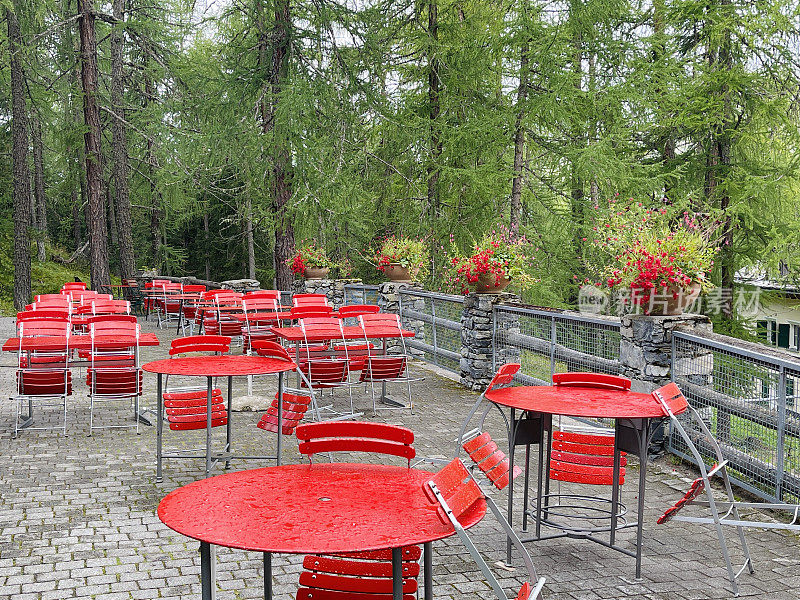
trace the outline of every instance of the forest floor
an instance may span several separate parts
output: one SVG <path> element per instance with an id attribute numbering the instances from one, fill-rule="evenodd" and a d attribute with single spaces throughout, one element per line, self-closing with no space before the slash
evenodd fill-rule
<path id="1" fill-rule="evenodd" d="M 76 375 L 76 393 L 70 398 L 66 438 L 56 431 L 25 431 L 12 440 L 14 413 L 9 397 L 13 393 L 15 356 L 8 353 L 0 358 L 0 452 L 3 458 L 0 477 L 0 597 L 16 600 L 76 598 L 117 600 L 200 597 L 200 560 L 197 543 L 165 527 L 155 514 L 158 503 L 172 489 L 203 477 L 202 460 L 165 461 L 163 483 L 155 483 L 155 427 L 142 425 L 138 436 L 133 429 L 96 431 L 88 437 L 88 401 L 82 373 Z M 656 525 L 656 517 L 680 498 L 696 474 L 667 456 L 648 466 L 642 578 L 635 580 L 633 558 L 581 540 L 559 539 L 527 544 L 539 574 L 547 578 L 544 597 L 569 599 L 628 598 L 698 599 L 731 597 L 721 554 L 712 528 L 676 523 Z M 415 411 L 382 411 L 374 418 L 362 388 L 354 389 L 357 408 L 365 411 L 364 419 L 404 425 L 415 431 L 418 456 L 446 458 L 452 455 L 460 423 L 476 395 L 451 380 L 418 365 L 414 370 L 426 379 L 414 385 Z M 740 577 L 742 596 L 774 600 L 800 598 L 800 546 L 796 535 L 772 531 L 751 530 L 748 537 L 757 572 Z M 489 598 L 494 596 L 478 569 L 456 537 L 434 544 L 434 594 L 436 598 Z M 262 562 L 260 554 L 219 548 L 217 554 L 217 598 L 223 600 L 263 598 Z M 261 412 L 237 412 L 233 421 L 236 452 L 274 453 L 275 436 L 255 427 Z M 489 515 L 470 532 L 491 565 L 504 557 L 505 539 Z M 273 559 L 276 598 L 294 598 L 302 558 L 277 556 Z M 508 594 L 514 597 L 526 573 L 517 556 L 514 570 L 495 569 Z M 199 447 L 205 433 L 165 431 L 165 447 Z M 157 332 L 162 346 L 143 349 L 143 360 L 166 357 L 166 346 L 176 334 L 143 322 L 143 330 Z M 631 466 L 622 499 L 635 511 L 637 466 Z M 270 399 L 275 393 L 275 377 L 267 377 L 255 383 L 254 395 Z M 155 376 L 146 376 L 143 405 L 155 406 Z M 293 438 L 287 439 L 284 462 L 301 461 Z M 99 410 L 106 419 L 124 420 L 129 414 L 103 405 Z M 0 338 L 13 335 L 13 320 L 1 318 Z M 238 460 L 231 465 L 235 470 L 264 466 L 264 462 Z M 37 424 L 53 419 L 58 409 L 46 408 L 37 414 Z M 633 548 L 634 532 L 631 528 L 620 535 L 621 543 Z M 245 381 L 235 383 L 234 394 L 245 394 Z M 499 436 L 499 422 L 488 422 L 488 428 Z M 505 506 L 505 493 L 496 493 L 498 504 Z M 336 400 L 343 407 L 346 396 L 339 393 Z M 735 555 L 739 555 L 737 544 L 730 542 Z"/>

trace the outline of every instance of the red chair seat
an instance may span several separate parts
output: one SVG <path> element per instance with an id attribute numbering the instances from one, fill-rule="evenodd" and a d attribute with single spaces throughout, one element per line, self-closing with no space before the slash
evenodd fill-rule
<path id="1" fill-rule="evenodd" d="M 467 453 L 480 469 L 499 490 L 507 486 L 511 478 L 516 478 L 523 471 L 518 465 L 514 467 L 513 474 L 509 475 L 510 467 L 509 460 L 492 439 L 489 433 L 485 432 L 461 445 Z"/>
<path id="2" fill-rule="evenodd" d="M 164 405 L 170 430 L 188 430 L 205 429 L 207 425 L 207 390 L 192 390 L 164 393 Z M 228 416 L 221 390 L 216 388 L 212 390 L 212 401 L 211 414 L 212 418 L 211 427 L 226 425 L 228 421 Z"/>
<path id="3" fill-rule="evenodd" d="M 613 470 L 614 436 L 564 431 L 553 431 L 552 450 L 549 472 L 550 479 L 567 482 L 597 485 L 613 485 Z M 619 482 L 623 485 L 627 461 L 626 453 L 621 452 Z"/>
<path id="4" fill-rule="evenodd" d="M 141 369 L 113 368 L 91 368 L 87 370 L 86 384 L 91 388 L 93 395 L 104 396 L 126 396 L 141 395 L 143 382 L 143 373 Z M 137 373 L 138 375 L 138 385 L 137 382 Z"/>
<path id="5" fill-rule="evenodd" d="M 404 375 L 407 363 L 407 357 L 403 355 L 401 356 L 389 356 L 371 357 L 366 360 L 363 366 L 360 381 L 373 381 L 399 379 Z"/>
<path id="6" fill-rule="evenodd" d="M 19 393 L 26 396 L 52 396 L 64 395 L 66 390 L 66 395 L 72 394 L 72 381 L 71 372 L 67 371 L 17 371 L 17 384 Z"/>

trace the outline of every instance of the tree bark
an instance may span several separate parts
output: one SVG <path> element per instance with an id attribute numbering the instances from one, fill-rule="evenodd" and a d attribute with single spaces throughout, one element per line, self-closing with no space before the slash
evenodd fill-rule
<path id="1" fill-rule="evenodd" d="M 260 33 L 260 56 L 263 66 L 269 69 L 268 76 L 269 104 L 264 100 L 261 107 L 262 133 L 272 135 L 271 186 L 272 206 L 275 228 L 275 244 L 274 249 L 275 279 L 274 284 L 276 289 L 286 290 L 290 289 L 293 276 L 286 261 L 295 253 L 295 242 L 293 226 L 287 210 L 287 204 L 292 195 L 293 173 L 288 132 L 282 131 L 277 127 L 276 121 L 282 88 L 288 78 L 289 66 L 290 34 L 292 26 L 289 0 L 276 0 L 274 7 L 274 24 L 271 32 L 267 33 L 265 26 L 261 22 Z M 271 60 L 267 66 L 266 50 L 269 43 L 272 45 Z"/>
<path id="2" fill-rule="evenodd" d="M 154 149 L 152 138 L 148 136 L 146 144 L 147 148 L 147 160 L 149 176 L 151 196 L 151 204 L 150 235 L 152 259 L 153 261 L 152 265 L 156 272 L 161 272 L 161 261 L 160 257 L 161 239 L 161 195 L 156 185 L 155 172 L 158 162 Z M 154 95 L 154 88 L 153 83 L 149 76 L 145 75 L 144 85 L 147 104 Z"/>
<path id="3" fill-rule="evenodd" d="M 32 122 L 31 126 L 34 170 L 34 201 L 32 209 L 36 214 L 35 222 L 38 231 L 37 242 L 37 259 L 41 262 L 46 261 L 46 243 L 48 239 L 47 226 L 47 215 L 46 196 L 44 178 L 43 153 L 43 144 L 41 122 L 35 110 L 32 114 Z"/>
<path id="4" fill-rule="evenodd" d="M 520 79 L 517 97 L 514 144 L 514 157 L 513 166 L 514 172 L 510 202 L 510 212 L 509 223 L 511 231 L 519 231 L 522 204 L 521 197 L 523 181 L 525 139 L 524 120 L 526 108 L 525 104 L 527 100 L 529 83 L 529 40 L 526 36 L 520 51 Z M 521 15 L 523 22 L 527 22 L 527 0 L 521 0 Z"/>
<path id="5" fill-rule="evenodd" d="M 206 280 L 210 280 L 210 239 L 209 220 L 209 216 L 207 210 L 203 215 L 203 219 L 205 247 L 204 251 L 205 255 L 205 276 Z"/>
<path id="6" fill-rule="evenodd" d="M 127 135 L 125 123 L 120 118 L 112 118 L 112 141 L 113 175 L 115 198 L 115 208 L 118 238 L 120 265 L 120 278 L 125 279 L 132 278 L 136 270 L 133 244 L 132 221 L 128 179 L 129 171 L 127 148 Z M 113 15 L 116 21 L 111 34 L 111 101 L 113 113 L 125 119 L 123 70 L 124 58 L 124 40 L 123 25 L 125 17 L 125 0 L 113 0 Z"/>
<path id="7" fill-rule="evenodd" d="M 439 188 L 440 170 L 440 161 L 443 149 L 439 124 L 439 118 L 441 110 L 440 97 L 441 82 L 440 77 L 440 63 L 437 56 L 438 46 L 438 0 L 428 0 L 428 94 L 431 143 L 430 158 L 427 169 L 427 197 L 429 216 L 433 219 L 438 215 L 440 208 L 440 192 Z"/>
<path id="8" fill-rule="evenodd" d="M 247 271 L 249 279 L 255 279 L 256 268 L 254 242 L 252 210 L 252 202 L 250 196 L 248 195 L 246 206 L 246 213 L 245 220 L 247 247 L 248 267 Z"/>
<path id="9" fill-rule="evenodd" d="M 7 23 L 10 67 L 12 111 L 12 151 L 14 247 L 13 254 L 14 276 L 13 300 L 16 310 L 22 310 L 31 298 L 31 271 L 30 240 L 28 230 L 30 219 L 31 198 L 30 191 L 30 176 L 28 164 L 28 130 L 25 94 L 24 72 L 20 61 L 19 52 L 23 46 L 17 14 L 15 10 L 5 9 Z"/>
<path id="10" fill-rule="evenodd" d="M 105 206 L 102 190 L 102 180 L 101 129 L 99 111 L 96 97 L 98 92 L 98 69 L 97 46 L 93 0 L 77 0 L 80 14 L 81 66 L 81 76 L 84 95 L 84 119 L 86 130 L 84 135 L 85 147 L 85 165 L 88 199 L 89 218 L 88 223 L 90 246 L 90 274 L 93 289 L 101 292 L 107 290 L 110 283 Z"/>

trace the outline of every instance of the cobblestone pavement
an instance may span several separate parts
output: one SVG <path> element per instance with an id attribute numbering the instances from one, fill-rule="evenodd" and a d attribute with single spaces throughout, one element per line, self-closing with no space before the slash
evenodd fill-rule
<path id="1" fill-rule="evenodd" d="M 17 439 L 11 439 L 14 414 L 8 398 L 13 390 L 14 355 L 0 356 L 0 457 L 0 597 L 15 600 L 77 598 L 119 599 L 200 598 L 199 545 L 163 526 L 156 516 L 157 503 L 172 489 L 202 477 L 203 460 L 166 461 L 163 483 L 155 483 L 155 429 L 142 425 L 138 435 L 131 429 L 98 431 L 88 437 L 88 401 L 81 373 L 76 375 L 76 392 L 70 400 L 67 438 L 54 431 L 23 431 Z M 730 597 L 720 550 L 710 529 L 675 523 L 657 526 L 656 517 L 683 494 L 693 473 L 665 457 L 649 468 L 642 580 L 635 580 L 633 558 L 581 540 L 556 539 L 527 545 L 540 574 L 547 578 L 545 597 L 571 599 L 624 598 L 702 599 Z M 415 411 L 380 411 L 377 420 L 408 426 L 416 432 L 416 446 L 421 456 L 446 458 L 452 454 L 460 422 L 476 396 L 452 381 L 417 367 L 426 380 L 414 385 Z M 756 566 L 756 574 L 741 576 L 743 596 L 774 600 L 800 598 L 800 553 L 797 536 L 773 531 L 750 530 L 749 539 Z M 435 544 L 434 591 L 437 598 L 489 598 L 494 596 L 456 537 Z M 218 552 L 218 599 L 262 598 L 262 562 L 259 554 L 220 548 Z M 275 437 L 255 427 L 260 413 L 240 412 L 234 418 L 235 451 L 266 454 L 274 451 Z M 294 598 L 301 559 L 279 556 L 274 558 L 276 598 Z M 491 563 L 502 559 L 505 539 L 489 516 L 471 532 Z M 205 433 L 165 431 L 165 446 L 200 447 Z M 514 597 L 524 577 L 523 567 L 512 571 L 496 569 L 507 592 Z M 163 346 L 142 351 L 145 360 L 166 356 L 165 346 L 175 333 L 156 330 L 151 321 L 142 328 L 157 332 Z M 636 465 L 632 465 L 623 494 L 629 506 L 636 507 Z M 109 405 L 97 409 L 109 421 L 130 418 L 126 408 Z M 274 377 L 256 381 L 254 394 L 271 398 L 276 386 Z M 155 377 L 146 375 L 144 406 L 154 406 Z M 285 461 L 300 461 L 292 438 L 288 438 Z M 12 335 L 11 319 L 1 319 L 0 338 Z M 366 410 L 368 400 L 361 389 L 355 389 L 356 406 Z M 264 461 L 233 462 L 234 470 L 262 466 Z M 57 410 L 47 407 L 37 414 L 39 424 Z M 245 394 L 245 382 L 236 382 L 234 394 Z M 632 529 L 620 536 L 632 548 Z M 499 423 L 489 423 L 489 429 L 499 435 Z M 497 493 L 498 502 L 504 506 L 505 494 Z M 335 402 L 345 404 L 341 392 Z"/>

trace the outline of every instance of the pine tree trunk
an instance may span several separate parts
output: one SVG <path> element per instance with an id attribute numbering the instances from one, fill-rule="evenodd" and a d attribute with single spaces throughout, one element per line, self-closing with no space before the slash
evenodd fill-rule
<path id="1" fill-rule="evenodd" d="M 440 99 L 441 82 L 440 77 L 440 64 L 437 56 L 438 30 L 438 0 L 428 0 L 428 93 L 431 146 L 429 163 L 427 169 L 427 197 L 429 216 L 432 220 L 438 215 L 440 208 L 440 192 L 439 188 L 440 170 L 440 161 L 443 149 L 439 124 L 439 118 L 441 110 Z"/>
<path id="2" fill-rule="evenodd" d="M 136 269 L 133 244 L 132 221 L 128 179 L 129 173 L 126 124 L 121 120 L 125 118 L 123 69 L 124 53 L 124 38 L 122 27 L 125 16 L 125 0 L 114 0 L 112 11 L 117 23 L 112 29 L 111 38 L 111 101 L 113 113 L 121 118 L 112 118 L 112 140 L 113 174 L 115 197 L 115 206 L 120 262 L 120 278 L 125 279 L 132 278 Z"/>
<path id="3" fill-rule="evenodd" d="M 293 226 L 290 217 L 287 213 L 287 205 L 292 193 L 293 168 L 291 161 L 289 142 L 285 132 L 279 130 L 275 121 L 282 88 L 288 77 L 289 65 L 290 33 L 292 25 L 289 0 L 276 0 L 275 5 L 273 30 L 268 33 L 261 22 L 260 56 L 263 67 L 268 68 L 269 104 L 262 102 L 261 110 L 262 130 L 264 134 L 272 133 L 271 195 L 275 229 L 275 243 L 273 254 L 275 269 L 275 289 L 289 290 L 293 279 L 287 260 L 295 253 L 295 243 Z M 272 46 L 271 63 L 267 66 L 266 49 L 269 42 Z"/>
<path id="4" fill-rule="evenodd" d="M 14 276 L 14 287 L 13 292 L 14 308 L 22 311 L 31 298 L 31 266 L 29 228 L 31 203 L 30 184 L 30 176 L 28 164 L 28 131 L 24 75 L 18 53 L 23 46 L 16 12 L 6 8 L 5 13 L 7 22 L 10 65 L 12 112 L 12 149 L 14 245 L 13 254 Z"/>
<path id="5" fill-rule="evenodd" d="M 203 215 L 204 234 L 205 246 L 205 276 L 206 280 L 210 280 L 210 241 L 209 218 L 207 210 Z"/>
<path id="6" fill-rule="evenodd" d="M 102 190 L 101 126 L 97 101 L 98 85 L 98 72 L 97 43 L 95 29 L 95 12 L 92 0 L 78 0 L 80 16 L 81 64 L 81 76 L 84 95 L 84 118 L 86 130 L 84 135 L 85 147 L 85 163 L 89 216 L 88 223 L 90 246 L 90 271 L 92 288 L 102 292 L 108 289 L 110 282 L 105 205 Z"/>
<path id="7" fill-rule="evenodd" d="M 526 38 L 522 45 L 520 52 L 520 79 L 517 98 L 514 144 L 514 157 L 513 166 L 514 172 L 510 202 L 510 216 L 509 223 L 511 231 L 519 231 L 522 204 L 521 199 L 523 180 L 523 175 L 525 140 L 524 120 L 525 114 L 525 104 L 527 99 L 529 82 L 529 40 Z M 521 13 L 524 20 L 527 15 L 527 0 L 522 0 Z"/>
<path id="8" fill-rule="evenodd" d="M 161 196 L 156 184 L 155 174 L 158 163 L 154 150 L 154 145 L 151 137 L 148 136 L 146 143 L 147 151 L 147 161 L 151 195 L 150 230 L 150 241 L 152 257 L 152 267 L 160 274 L 162 265 L 160 256 L 161 240 Z M 145 75 L 144 81 L 146 104 L 148 104 L 154 96 L 154 88 L 153 83 L 149 76 Z"/>
<path id="9" fill-rule="evenodd" d="M 36 259 L 42 262 L 46 260 L 46 243 L 48 239 L 47 226 L 47 211 L 43 159 L 43 144 L 41 122 L 37 114 L 34 112 L 31 126 L 33 153 L 34 175 L 34 201 L 33 208 L 36 213 L 36 226 L 38 230 L 37 243 L 38 254 Z"/>
<path id="10" fill-rule="evenodd" d="M 250 197 L 248 196 L 246 207 L 246 214 L 245 223 L 246 231 L 248 266 L 247 272 L 250 279 L 255 279 L 256 273 L 256 268 L 254 242 L 252 210 L 252 202 Z"/>

